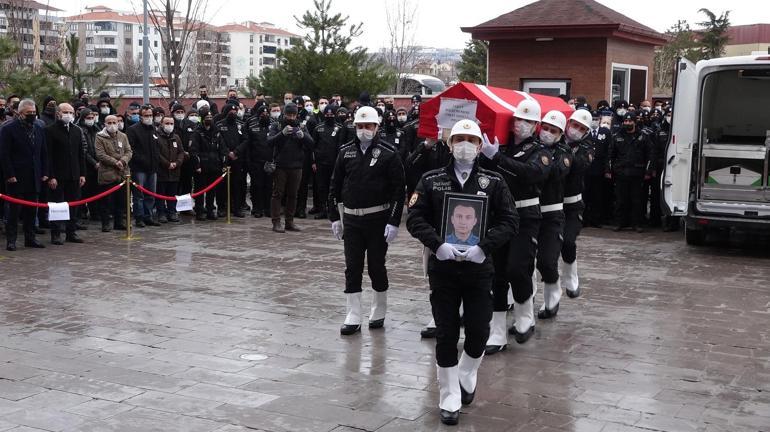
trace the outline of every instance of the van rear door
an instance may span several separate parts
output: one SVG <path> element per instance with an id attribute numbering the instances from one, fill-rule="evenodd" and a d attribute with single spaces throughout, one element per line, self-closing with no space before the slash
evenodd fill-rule
<path id="1" fill-rule="evenodd" d="M 698 122 L 700 105 L 698 95 L 698 77 L 694 63 L 683 58 L 678 61 L 676 86 L 674 94 L 671 136 L 666 149 L 666 161 L 661 181 L 662 197 L 669 214 L 676 216 L 687 216 L 690 194 L 690 186 L 693 158 L 693 147 L 697 138 Z"/>

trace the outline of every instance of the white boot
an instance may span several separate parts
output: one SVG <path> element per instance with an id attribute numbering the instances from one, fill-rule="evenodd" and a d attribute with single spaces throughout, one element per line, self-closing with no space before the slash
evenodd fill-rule
<path id="1" fill-rule="evenodd" d="M 514 298 L 512 292 L 512 288 L 509 288 L 507 294 L 507 304 L 509 307 L 509 311 L 511 306 L 514 304 Z"/>
<path id="2" fill-rule="evenodd" d="M 439 407 L 440 409 L 452 412 L 459 411 L 461 407 L 461 396 L 459 376 L 459 368 L 456 366 L 445 368 L 437 366 L 437 374 L 439 386 Z"/>
<path id="3" fill-rule="evenodd" d="M 483 358 L 483 354 L 478 358 L 472 358 L 463 351 L 460 358 L 458 366 L 459 374 L 459 381 L 461 388 L 461 400 L 464 405 L 468 405 L 472 402 L 475 395 L 477 380 L 477 373 Z"/>
<path id="4" fill-rule="evenodd" d="M 426 327 L 429 328 L 434 328 L 436 327 L 434 318 L 432 317 L 429 323 L 428 323 Z"/>
<path id="5" fill-rule="evenodd" d="M 381 292 L 376 292 L 375 290 L 369 317 L 369 328 L 381 328 L 384 323 L 384 319 L 386 315 L 387 307 L 387 291 Z"/>
<path id="6" fill-rule="evenodd" d="M 543 319 L 548 319 L 553 317 L 557 314 L 562 293 L 561 285 L 559 280 L 555 283 L 545 283 L 544 294 L 544 301 L 538 313 L 538 318 Z"/>
<path id="7" fill-rule="evenodd" d="M 579 296 L 580 292 L 579 287 L 579 280 L 577 268 L 577 261 L 569 264 L 561 260 L 561 277 L 568 296 L 571 298 L 575 298 Z"/>
<path id="8" fill-rule="evenodd" d="M 521 344 L 525 342 L 530 338 L 534 331 L 535 322 L 534 319 L 533 295 L 528 300 L 523 303 L 516 303 L 514 307 L 514 325 L 512 330 L 517 342 Z"/>
<path id="9" fill-rule="evenodd" d="M 496 312 L 498 311 L 492 313 L 492 318 L 490 322 L 490 334 L 486 346 L 504 346 L 507 344 L 506 327 L 506 317 L 507 313 L 504 311 Z"/>

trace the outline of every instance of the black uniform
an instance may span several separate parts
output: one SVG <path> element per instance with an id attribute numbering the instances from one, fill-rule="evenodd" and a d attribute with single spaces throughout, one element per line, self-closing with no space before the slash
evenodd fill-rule
<path id="1" fill-rule="evenodd" d="M 661 226 L 662 211 L 661 196 L 661 176 L 665 165 L 666 149 L 670 133 L 670 123 L 663 121 L 654 128 L 654 133 L 652 137 L 653 150 L 651 178 L 645 182 L 645 190 L 644 197 L 649 196 L 650 212 L 649 210 L 650 226 Z M 644 201 L 642 207 L 644 211 L 646 205 L 646 201 Z"/>
<path id="2" fill-rule="evenodd" d="M 400 128 L 396 127 L 395 122 L 391 124 L 387 123 L 379 130 L 380 141 L 385 143 L 394 148 L 401 158 L 404 165 L 408 154 L 408 150 L 406 144 L 406 139 L 403 132 Z"/>
<path id="3" fill-rule="evenodd" d="M 312 136 L 315 143 L 315 147 L 313 151 L 313 162 L 316 167 L 316 189 L 319 197 L 328 197 L 330 188 L 332 174 L 339 149 L 342 143 L 340 141 L 344 134 L 344 128 L 331 118 L 330 121 L 325 121 L 319 124 L 313 131 Z M 327 199 L 324 199 L 321 203 L 318 214 L 328 218 Z"/>
<path id="4" fill-rule="evenodd" d="M 179 185 L 179 194 L 182 195 L 191 193 L 192 191 L 194 172 L 190 157 L 190 149 L 193 135 L 198 124 L 185 119 L 181 121 L 175 120 L 175 133 L 180 137 L 182 146 L 185 153 L 185 160 L 181 167 Z"/>
<path id="5" fill-rule="evenodd" d="M 242 144 L 246 138 L 243 130 L 244 126 L 240 121 L 235 118 L 226 118 L 216 124 L 216 138 L 219 142 L 219 146 L 227 153 L 231 152 L 236 153 L 236 159 L 225 158 L 226 162 L 230 168 L 231 206 L 232 214 L 239 217 L 243 216 L 242 206 L 245 193 L 245 166 L 247 155 L 240 157 L 237 153 Z M 227 208 L 220 208 L 218 212 L 222 213 Z"/>
<path id="6" fill-rule="evenodd" d="M 569 171 L 564 181 L 564 205 L 565 223 L 563 233 L 563 242 L 561 252 L 562 259 L 569 264 L 576 261 L 576 240 L 582 227 L 584 206 L 582 196 L 584 189 L 584 181 L 586 174 L 594 160 L 594 151 L 591 139 L 588 135 L 581 141 L 568 144 L 572 153 L 571 165 Z"/>
<path id="7" fill-rule="evenodd" d="M 222 174 L 223 162 L 227 154 L 226 150 L 215 137 L 215 129 L 213 125 L 207 129 L 201 123 L 192 135 L 191 156 L 193 163 L 193 167 L 196 172 L 195 179 L 195 188 L 196 192 L 205 188 L 216 180 Z M 211 220 L 217 218 L 214 204 L 215 198 L 219 207 L 226 206 L 225 201 L 224 189 L 221 184 L 205 194 L 205 210 Z M 204 213 L 204 196 L 200 195 L 195 198 L 195 208 L 199 218 Z M 200 169 L 200 174 L 196 171 Z"/>
<path id="8" fill-rule="evenodd" d="M 92 126 L 86 126 L 82 120 L 78 124 L 83 132 L 84 136 L 84 151 L 86 162 L 86 182 L 82 190 L 83 196 L 90 197 L 95 195 L 100 192 L 98 181 L 98 173 L 97 166 L 98 160 L 96 159 L 95 146 L 96 135 L 99 131 L 96 125 Z M 101 212 L 100 209 L 100 200 L 87 204 L 88 212 L 91 220 L 99 220 Z M 85 214 L 84 207 L 80 212 L 82 218 Z"/>
<path id="9" fill-rule="evenodd" d="M 319 199 L 319 195 L 315 189 L 315 176 L 312 168 L 313 160 L 313 156 L 312 152 L 306 152 L 304 158 L 302 169 L 302 175 L 297 196 L 297 205 L 295 213 L 295 217 L 304 218 L 306 217 L 308 193 L 310 184 L 314 185 L 313 207 L 317 210 L 323 200 Z M 307 132 L 313 132 L 317 124 L 315 120 L 315 116 L 309 114 L 303 108 L 300 112 L 300 124 Z"/>
<path id="10" fill-rule="evenodd" d="M 562 234 L 564 227 L 564 212 L 563 208 L 564 194 L 564 181 L 570 170 L 572 163 L 572 151 L 563 141 L 559 142 L 549 149 L 552 155 L 552 162 L 548 177 L 544 183 L 541 198 L 541 207 L 542 219 L 539 230 L 538 239 L 537 268 L 544 282 L 550 284 L 555 284 L 559 280 L 558 261 L 562 246 Z"/>
<path id="11" fill-rule="evenodd" d="M 428 260 L 428 274 L 431 291 L 430 297 L 433 315 L 436 325 L 436 359 L 439 367 L 451 367 L 457 365 L 457 344 L 459 339 L 460 325 L 459 307 L 462 301 L 464 312 L 463 319 L 465 330 L 464 350 L 472 359 L 482 356 L 489 334 L 489 322 L 492 316 L 492 300 L 490 295 L 494 271 L 491 257 L 493 253 L 507 243 L 518 230 L 518 216 L 507 185 L 498 174 L 482 169 L 475 165 L 464 185 L 460 184 L 455 174 L 453 160 L 448 166 L 426 173 L 419 181 L 410 199 L 407 223 L 408 231 L 433 253 Z M 444 194 L 451 192 L 488 197 L 486 233 L 478 244 L 487 257 L 482 264 L 469 262 L 439 261 L 434 253 L 445 242 L 439 234 L 443 219 Z"/>
<path id="12" fill-rule="evenodd" d="M 451 153 L 447 144 L 442 141 L 438 141 L 430 148 L 426 145 L 426 141 L 424 140 L 419 142 L 406 158 L 405 168 L 408 190 L 411 194 L 416 186 L 417 182 L 426 172 L 444 167 L 448 164 L 451 158 Z"/>
<path id="13" fill-rule="evenodd" d="M 50 179 L 55 179 L 58 183 L 57 188 L 49 191 L 49 197 L 52 202 L 59 202 L 74 201 L 80 198 L 81 188 L 79 182 L 80 177 L 86 177 L 85 146 L 85 138 L 81 128 L 73 124 L 64 124 L 61 120 L 57 120 L 45 128 L 49 174 Z M 67 238 L 73 238 L 75 234 L 77 218 L 76 209 L 72 209 L 69 220 L 65 222 L 50 222 L 52 239 L 58 239 L 63 229 L 65 229 Z"/>
<path id="14" fill-rule="evenodd" d="M 619 133 L 612 136 L 609 146 L 608 162 L 606 172 L 610 173 L 615 181 L 616 201 L 616 218 L 620 228 L 628 226 L 639 227 L 641 223 L 641 190 L 645 175 L 650 175 L 653 149 L 649 135 L 638 130 L 631 133 L 622 128 Z"/>
<path id="15" fill-rule="evenodd" d="M 272 190 L 272 174 L 265 171 L 266 163 L 273 161 L 273 149 L 268 145 L 267 140 L 271 122 L 269 117 L 254 115 L 246 123 L 246 132 L 245 150 L 250 180 L 250 192 L 253 215 L 269 215 Z M 238 152 L 239 158 L 243 157 L 244 150 Z"/>
<path id="16" fill-rule="evenodd" d="M 494 298 L 494 311 L 506 311 L 508 307 L 508 289 L 510 283 L 515 302 L 521 304 L 527 301 L 533 295 L 532 275 L 534 271 L 538 235 L 541 217 L 539 202 L 542 184 L 550 173 L 551 155 L 545 147 L 532 137 L 527 139 L 516 145 L 511 137 L 507 146 L 501 148 L 491 160 L 481 155 L 482 166 L 487 167 L 502 175 L 511 191 L 520 219 L 518 233 L 510 239 L 509 244 L 503 246 L 493 253 L 495 275 L 493 288 Z"/>
<path id="17" fill-rule="evenodd" d="M 612 204 L 614 198 L 612 195 L 612 181 L 605 177 L 607 163 L 609 142 L 611 138 L 611 133 L 610 129 L 603 126 L 589 132 L 589 137 L 592 143 L 594 151 L 594 158 L 587 171 L 584 197 L 585 207 L 585 218 L 587 226 L 593 226 L 598 227 L 611 219 L 613 215 Z"/>
<path id="18" fill-rule="evenodd" d="M 367 266 L 373 289 L 382 293 L 388 289 L 388 282 L 385 260 L 388 245 L 384 236 L 386 224 L 399 227 L 404 203 L 404 172 L 400 159 L 394 149 L 379 142 L 376 135 L 364 154 L 361 150 L 360 142 L 358 138 L 340 149 L 332 176 L 328 208 L 330 220 L 334 222 L 343 217 L 343 233 L 346 267 L 345 274 L 346 282 L 345 293 L 361 292 L 361 288 L 365 253 L 367 258 Z M 337 204 L 343 204 L 346 211 L 344 216 L 339 214 Z M 365 212 L 369 214 L 357 215 L 356 210 L 359 214 Z"/>

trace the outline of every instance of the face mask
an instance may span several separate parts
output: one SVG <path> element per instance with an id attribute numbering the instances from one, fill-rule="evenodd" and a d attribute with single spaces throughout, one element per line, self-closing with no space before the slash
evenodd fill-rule
<path id="1" fill-rule="evenodd" d="M 85 119 L 84 122 L 85 125 L 90 127 L 94 125 L 95 123 L 95 119 Z"/>
<path id="2" fill-rule="evenodd" d="M 584 138 L 585 134 L 581 133 L 578 129 L 574 128 L 568 128 L 567 133 L 568 138 L 572 141 L 575 142 L 580 141 Z"/>
<path id="3" fill-rule="evenodd" d="M 329 125 L 331 125 L 335 123 L 335 117 L 331 116 L 332 117 L 325 117 L 325 122 Z"/>
<path id="4" fill-rule="evenodd" d="M 650 113 L 652 109 L 650 108 L 652 107 L 650 107 L 644 106 L 646 107 L 642 107 L 642 111 Z"/>
<path id="5" fill-rule="evenodd" d="M 384 112 L 385 110 L 385 106 L 383 105 L 378 105 L 377 108 Z"/>
<path id="6" fill-rule="evenodd" d="M 627 113 L 627 110 L 622 108 L 621 108 L 616 111 L 617 115 L 622 117 L 623 116 Z"/>
<path id="7" fill-rule="evenodd" d="M 200 93 L 200 98 L 205 100 L 206 98 L 207 100 L 207 93 Z"/>
<path id="8" fill-rule="evenodd" d="M 624 124 L 624 126 L 625 130 L 629 132 L 633 132 L 635 129 L 635 125 L 628 125 Z"/>
<path id="9" fill-rule="evenodd" d="M 543 130 L 540 131 L 539 138 L 540 140 L 544 145 L 549 146 L 553 145 L 558 139 L 558 136 L 550 132 Z"/>
<path id="10" fill-rule="evenodd" d="M 136 123 L 140 121 L 140 118 L 139 114 L 131 114 L 130 117 L 129 117 L 132 122 Z"/>
<path id="11" fill-rule="evenodd" d="M 314 106 L 311 104 L 309 104 L 305 106 L 305 108 L 308 112 L 312 112 L 314 110 Z"/>
<path id="12" fill-rule="evenodd" d="M 237 116 L 239 119 L 244 117 L 245 113 L 245 111 L 243 110 L 238 110 L 237 112 Z"/>
<path id="13" fill-rule="evenodd" d="M 28 114 L 24 116 L 24 120 L 29 124 L 33 124 L 36 118 L 36 115 L 34 114 Z"/>
<path id="14" fill-rule="evenodd" d="M 120 131 L 121 129 L 121 132 L 124 128 L 124 122 L 119 122 L 117 126 Z"/>
<path id="15" fill-rule="evenodd" d="M 108 107 L 101 107 L 100 109 L 100 113 L 103 115 L 107 115 L 110 114 L 110 108 Z"/>
<path id="16" fill-rule="evenodd" d="M 329 105 L 325 103 L 321 103 L 320 105 L 319 103 L 319 111 L 323 112 L 326 107 Z"/>
<path id="17" fill-rule="evenodd" d="M 72 121 L 74 120 L 74 115 L 72 114 L 62 114 L 61 116 L 61 120 L 64 124 L 68 124 L 73 122 Z"/>
<path id="18" fill-rule="evenodd" d="M 456 160 L 467 164 L 472 163 L 475 159 L 477 155 L 477 146 L 469 141 L 463 141 L 458 143 L 453 144 L 452 151 L 453 155 Z"/>
<path id="19" fill-rule="evenodd" d="M 112 124 L 110 124 L 105 127 L 108 133 L 113 134 L 117 132 L 118 130 L 118 125 Z"/>
<path id="20" fill-rule="evenodd" d="M 407 119 L 407 116 L 403 115 L 399 115 L 397 118 L 399 123 L 405 123 Z"/>
<path id="21" fill-rule="evenodd" d="M 163 117 L 161 116 L 155 116 L 154 119 L 154 123 L 156 124 L 160 124 L 161 120 L 162 122 Z"/>
<path id="22" fill-rule="evenodd" d="M 172 133 L 174 129 L 174 125 L 164 125 L 163 127 L 163 131 L 167 134 L 171 134 Z"/>
<path id="23" fill-rule="evenodd" d="M 374 137 L 375 133 L 375 131 L 373 131 L 365 129 L 357 129 L 357 136 L 362 143 L 366 143 L 371 142 Z"/>
<path id="24" fill-rule="evenodd" d="M 600 124 L 598 120 L 592 120 L 590 128 L 593 130 L 595 130 L 599 128 L 599 124 Z"/>
<path id="25" fill-rule="evenodd" d="M 143 125 L 149 126 L 153 124 L 153 118 L 149 117 L 142 117 L 141 121 Z"/>
<path id="26" fill-rule="evenodd" d="M 669 116 L 665 116 L 664 118 L 666 122 L 670 124 L 671 122 L 671 118 L 673 117 Z"/>
<path id="27" fill-rule="evenodd" d="M 281 113 L 277 111 L 275 111 L 270 113 L 270 117 L 273 119 L 278 119 L 280 117 Z"/>
<path id="28" fill-rule="evenodd" d="M 347 117 L 346 115 L 342 115 L 337 117 L 337 121 L 340 123 L 345 123 L 347 119 Z"/>
<path id="29" fill-rule="evenodd" d="M 195 124 L 198 124 L 200 122 L 200 118 L 197 116 L 189 116 L 188 119 L 191 122 Z"/>
<path id="30" fill-rule="evenodd" d="M 523 120 L 516 120 L 514 124 L 514 133 L 515 137 L 521 140 L 531 137 L 534 130 L 534 126 L 530 124 Z"/>
<path id="31" fill-rule="evenodd" d="M 292 103 L 292 99 L 284 99 L 284 104 L 287 105 L 290 103 Z"/>
<path id="32" fill-rule="evenodd" d="M 180 121 L 184 120 L 184 114 L 178 113 L 176 114 L 174 114 L 174 118 L 176 121 Z"/>

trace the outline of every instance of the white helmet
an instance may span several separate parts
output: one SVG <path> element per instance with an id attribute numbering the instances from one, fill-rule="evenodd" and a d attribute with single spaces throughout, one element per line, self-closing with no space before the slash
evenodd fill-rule
<path id="1" fill-rule="evenodd" d="M 202 107 L 210 107 L 210 105 L 208 101 L 204 100 L 200 100 L 196 103 L 196 107 L 199 111 Z"/>
<path id="2" fill-rule="evenodd" d="M 528 99 L 523 99 L 518 105 L 515 110 L 514 117 L 520 119 L 533 121 L 540 122 L 541 118 L 541 107 L 537 101 Z"/>
<path id="3" fill-rule="evenodd" d="M 582 109 L 578 109 L 570 116 L 569 120 L 574 121 L 581 124 L 590 129 L 592 120 L 592 114 L 588 110 Z"/>
<path id="4" fill-rule="evenodd" d="M 455 135 L 463 134 L 477 137 L 483 141 L 483 138 L 479 127 L 476 122 L 471 120 L 465 119 L 459 121 L 452 127 L 449 139 L 451 142 L 451 138 Z"/>
<path id="5" fill-rule="evenodd" d="M 543 123 L 546 123 L 557 127 L 563 132 L 565 131 L 566 127 L 567 120 L 565 116 L 561 111 L 553 110 L 546 113 L 542 120 Z"/>
<path id="6" fill-rule="evenodd" d="M 380 124 L 378 112 L 373 107 L 367 106 L 363 106 L 358 109 L 355 114 L 354 120 L 354 124 L 365 123 L 373 123 Z"/>

